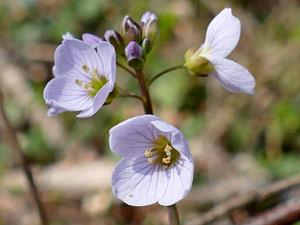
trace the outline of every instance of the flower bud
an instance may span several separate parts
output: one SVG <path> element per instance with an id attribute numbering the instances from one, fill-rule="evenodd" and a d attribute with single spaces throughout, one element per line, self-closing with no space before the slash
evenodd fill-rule
<path id="1" fill-rule="evenodd" d="M 149 39 L 145 38 L 142 43 L 142 48 L 145 54 L 151 53 L 150 52 L 152 48 L 152 45 Z"/>
<path id="2" fill-rule="evenodd" d="M 144 13 L 141 18 L 140 22 L 142 26 L 146 24 L 149 20 L 151 16 L 153 13 L 152 13 L 148 11 Z"/>
<path id="3" fill-rule="evenodd" d="M 214 71 L 214 67 L 213 66 L 202 54 L 205 49 L 203 49 L 194 47 L 190 49 L 185 53 L 185 59 L 186 61 L 185 66 L 188 70 L 191 75 L 196 76 L 206 76 L 213 71 Z"/>
<path id="4" fill-rule="evenodd" d="M 115 49 L 118 54 L 123 55 L 124 53 L 125 44 L 123 39 L 121 35 L 117 32 L 113 30 L 107 30 L 104 35 L 105 40 L 107 41 L 115 47 Z"/>
<path id="5" fill-rule="evenodd" d="M 138 69 L 142 67 L 144 63 L 143 56 L 143 51 L 140 45 L 137 43 L 133 41 L 131 41 L 127 46 L 125 49 L 125 53 L 127 57 L 127 62 L 129 66 L 135 69 Z"/>
<path id="6" fill-rule="evenodd" d="M 121 23 L 120 30 L 121 33 L 125 40 L 126 45 L 127 44 L 131 41 L 141 42 L 141 31 L 139 25 L 128 15 L 124 17 Z"/>
<path id="7" fill-rule="evenodd" d="M 158 24 L 158 19 L 156 15 L 154 14 L 147 14 L 145 13 L 142 17 L 141 21 L 142 27 L 142 38 L 148 38 L 153 44 L 156 39 L 159 33 Z"/>

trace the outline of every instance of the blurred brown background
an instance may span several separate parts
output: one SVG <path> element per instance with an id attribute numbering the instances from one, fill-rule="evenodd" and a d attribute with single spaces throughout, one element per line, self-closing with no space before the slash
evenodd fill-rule
<path id="1" fill-rule="evenodd" d="M 82 33 L 88 32 L 103 36 L 106 29 L 118 29 L 123 17 L 128 13 L 138 22 L 144 11 L 152 11 L 159 16 L 160 37 L 146 64 L 146 73 L 149 77 L 166 68 L 182 63 L 185 50 L 204 41 L 206 28 L 210 20 L 225 7 L 232 7 L 234 15 L 241 19 L 242 31 L 240 42 L 230 58 L 248 68 L 256 79 L 255 96 L 229 93 L 212 78 L 193 78 L 184 70 L 178 70 L 157 80 L 151 88 L 155 113 L 164 120 L 180 128 L 188 140 L 195 160 L 195 177 L 192 191 L 178 206 L 183 222 L 233 196 L 255 190 L 271 182 L 300 173 L 300 3 L 296 0 L 214 0 L 171 0 L 167 1 L 113 0 L 0 0 L 0 85 L 4 93 L 5 108 L 10 120 L 17 132 L 18 138 L 36 177 L 39 188 L 52 225 L 146 224 L 167 224 L 166 209 L 157 205 L 135 209 L 133 216 L 111 192 L 110 179 L 113 168 L 119 158 L 110 152 L 108 144 L 108 132 L 111 127 L 132 116 L 143 114 L 142 106 L 135 100 L 120 98 L 102 109 L 92 118 L 76 120 L 75 113 L 67 112 L 54 117 L 46 117 L 47 108 L 42 97 L 44 86 L 52 77 L 53 56 L 55 49 L 61 42 L 61 35 L 68 31 L 80 39 Z M 27 185 L 7 142 L 3 126 L 0 121 L 0 225 L 38 225 L 38 216 L 28 191 Z M 134 80 L 122 70 L 118 70 L 117 82 L 138 93 L 138 88 Z M 287 199 L 300 196 L 300 191 L 271 202 L 275 205 Z M 246 212 L 254 214 L 271 206 L 267 204 Z M 214 224 L 234 224 L 232 219 L 226 217 Z"/>

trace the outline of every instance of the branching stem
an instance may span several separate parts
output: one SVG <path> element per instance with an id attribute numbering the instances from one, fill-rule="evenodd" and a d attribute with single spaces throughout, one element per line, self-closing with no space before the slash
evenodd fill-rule
<path id="1" fill-rule="evenodd" d="M 136 79 L 137 79 L 137 77 L 135 73 L 131 70 L 125 66 L 118 62 L 116 63 L 117 65 L 118 66 L 130 74 Z"/>
<path id="2" fill-rule="evenodd" d="M 154 76 L 149 80 L 148 84 L 149 88 L 153 82 L 160 77 L 172 71 L 185 68 L 184 65 L 185 64 L 181 64 L 176 66 L 175 66 L 162 71 L 163 72 L 161 72 Z"/>

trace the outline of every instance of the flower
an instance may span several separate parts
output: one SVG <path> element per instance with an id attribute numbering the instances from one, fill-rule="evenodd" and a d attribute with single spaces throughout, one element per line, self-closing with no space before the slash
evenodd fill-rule
<path id="1" fill-rule="evenodd" d="M 97 51 L 95 49 L 85 42 L 74 38 L 65 38 L 62 44 L 55 51 L 53 72 L 55 77 L 47 84 L 44 90 L 44 98 L 47 104 L 51 106 L 47 114 L 50 116 L 67 111 L 81 111 L 81 113 L 76 116 L 80 118 L 93 116 L 100 108 L 103 104 L 111 102 L 114 97 L 116 97 L 116 92 L 114 89 L 116 73 L 116 54 L 113 46 L 107 42 L 103 41 L 98 44 Z"/>
<path id="2" fill-rule="evenodd" d="M 211 74 L 228 90 L 232 92 L 254 94 L 255 80 L 251 74 L 247 69 L 233 61 L 225 58 L 231 53 L 236 46 L 240 38 L 241 26 L 239 19 L 233 16 L 231 12 L 231 8 L 225 8 L 212 20 L 207 29 L 205 41 L 200 47 L 193 48 L 188 50 L 185 55 L 186 62 L 185 65 L 191 74 L 195 76 L 205 76 Z"/>
<path id="3" fill-rule="evenodd" d="M 113 171 L 112 180 L 113 193 L 118 198 L 130 205 L 137 206 L 143 206 L 152 204 L 157 202 L 161 205 L 167 206 L 174 204 L 185 197 L 191 188 L 193 177 L 193 171 L 194 165 L 192 156 L 190 152 L 188 144 L 181 132 L 173 126 L 152 115 L 142 115 L 124 121 L 112 128 L 110 132 L 109 142 L 111 150 L 115 153 L 124 157 L 117 165 Z"/>

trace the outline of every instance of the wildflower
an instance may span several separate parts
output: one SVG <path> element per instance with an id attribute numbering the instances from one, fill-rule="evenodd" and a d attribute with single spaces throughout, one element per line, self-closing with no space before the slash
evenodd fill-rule
<path id="1" fill-rule="evenodd" d="M 191 188 L 193 177 L 193 159 L 187 142 L 181 132 L 173 126 L 152 115 L 144 115 L 129 119 L 117 125 L 110 130 L 110 136 L 109 141 L 111 150 L 115 153 L 124 157 L 117 165 L 113 171 L 112 180 L 113 193 L 117 197 L 129 205 L 138 206 L 143 206 L 152 204 L 156 202 L 162 205 L 166 206 L 174 204 L 185 197 Z"/>
<path id="2" fill-rule="evenodd" d="M 113 46 L 107 42 L 104 41 L 100 42 L 96 50 L 85 42 L 74 38 L 66 38 L 63 42 L 55 51 L 54 61 L 55 65 L 53 71 L 55 77 L 48 83 L 44 91 L 44 98 L 47 104 L 51 106 L 48 115 L 54 115 L 66 111 L 80 111 L 82 112 L 76 116 L 78 117 L 89 117 L 95 114 L 100 109 L 103 104 L 111 102 L 116 95 L 114 88 L 116 72 L 116 54 Z"/>
<path id="3" fill-rule="evenodd" d="M 254 94 L 255 80 L 251 74 L 247 69 L 231 60 L 225 58 L 231 53 L 236 46 L 240 38 L 241 26 L 239 19 L 233 16 L 230 8 L 225 8 L 212 20 L 207 29 L 205 41 L 200 47 L 193 48 L 188 50 L 185 55 L 186 62 L 185 65 L 193 76 L 206 76 L 211 74 L 228 90 L 232 92 Z"/>

